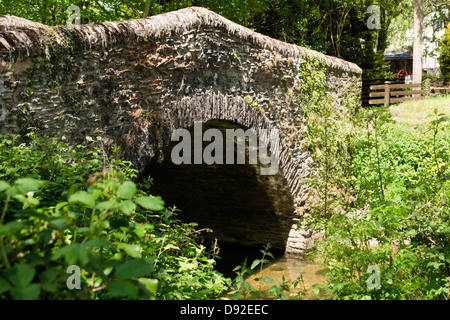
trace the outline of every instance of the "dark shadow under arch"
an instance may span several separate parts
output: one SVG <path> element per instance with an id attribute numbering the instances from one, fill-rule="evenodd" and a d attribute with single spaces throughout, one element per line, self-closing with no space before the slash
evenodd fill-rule
<path id="1" fill-rule="evenodd" d="M 154 157 L 144 170 L 143 177 L 149 176 L 153 179 L 152 194 L 161 195 L 169 207 L 174 205 L 183 212 L 177 217 L 184 222 L 198 222 L 198 228 L 210 228 L 213 232 L 201 234 L 208 239 L 218 239 L 219 246 L 243 246 L 260 248 L 269 242 L 275 250 L 284 251 L 291 226 L 290 221 L 287 217 L 291 217 L 294 211 L 293 200 L 286 180 L 279 169 L 275 175 L 266 176 L 260 175 L 260 165 L 250 165 L 246 157 L 246 164 L 185 164 L 175 165 L 171 159 L 171 150 L 179 142 L 173 141 L 163 148 L 163 158 Z M 203 123 L 203 131 L 212 128 L 220 129 L 224 136 L 226 129 L 239 129 L 247 130 L 247 128 L 234 122 L 226 120 L 211 120 Z M 188 128 L 193 138 L 193 126 Z M 204 142 L 203 147 L 211 143 Z"/>

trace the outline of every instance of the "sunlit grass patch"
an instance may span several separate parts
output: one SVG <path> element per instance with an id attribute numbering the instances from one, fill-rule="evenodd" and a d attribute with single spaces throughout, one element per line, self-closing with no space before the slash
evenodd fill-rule
<path id="1" fill-rule="evenodd" d="M 412 100 L 390 106 L 390 110 L 393 115 L 393 119 L 397 121 L 413 125 L 429 123 L 430 119 L 430 115 L 434 114 L 434 109 L 438 107 L 438 113 L 443 113 L 450 116 L 450 95 L 446 96 L 431 97 L 420 100 Z"/>

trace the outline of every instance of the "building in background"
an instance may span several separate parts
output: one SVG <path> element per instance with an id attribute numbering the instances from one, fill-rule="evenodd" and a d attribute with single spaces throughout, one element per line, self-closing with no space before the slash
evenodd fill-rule
<path id="1" fill-rule="evenodd" d="M 438 50 L 439 46 L 438 41 L 441 39 L 445 32 L 445 27 L 448 23 L 450 21 L 448 8 L 438 12 L 433 12 L 424 17 L 423 28 L 423 42 L 422 46 L 423 50 L 422 61 L 422 70 L 428 74 L 435 75 L 439 73 L 439 64 L 438 60 L 439 54 Z M 406 70 L 410 76 L 412 72 L 412 63 L 413 55 L 412 51 L 413 43 L 413 28 L 411 28 L 406 30 L 404 35 L 397 39 L 384 53 L 385 60 L 390 62 L 390 71 L 396 74 L 401 70 Z"/>
<path id="2" fill-rule="evenodd" d="M 400 49 L 394 49 L 386 50 L 384 54 L 384 59 L 390 62 L 390 71 L 396 74 L 402 73 L 402 71 L 406 71 L 407 75 L 412 75 L 412 70 L 413 54 L 411 50 L 402 48 Z"/>

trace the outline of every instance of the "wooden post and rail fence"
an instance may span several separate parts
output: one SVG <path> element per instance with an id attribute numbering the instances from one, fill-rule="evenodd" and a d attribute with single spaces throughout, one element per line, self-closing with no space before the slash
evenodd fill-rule
<path id="1" fill-rule="evenodd" d="M 369 104 L 373 105 L 376 104 L 382 104 L 386 107 L 393 103 L 401 102 L 414 99 L 421 99 L 425 93 L 422 86 L 422 83 L 414 84 L 390 84 L 390 82 L 386 80 L 385 84 L 375 85 L 370 85 L 370 97 L 374 98 L 378 97 L 380 99 L 375 99 L 369 100 Z M 411 89 L 413 90 L 406 90 Z"/>

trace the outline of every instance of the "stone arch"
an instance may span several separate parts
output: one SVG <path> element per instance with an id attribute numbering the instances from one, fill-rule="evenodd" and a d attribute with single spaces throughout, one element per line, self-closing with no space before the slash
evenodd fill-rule
<path id="1" fill-rule="evenodd" d="M 284 141 L 280 138 L 279 147 L 273 150 L 269 137 L 261 139 L 265 148 L 276 156 L 278 169 L 274 175 L 260 175 L 261 164 L 250 165 L 246 156 L 246 165 L 238 164 L 208 165 L 204 164 L 174 165 L 170 158 L 170 152 L 175 143 L 170 141 L 171 133 L 180 128 L 193 130 L 194 121 L 202 122 L 204 130 L 211 128 L 219 129 L 225 134 L 225 129 L 253 129 L 257 131 L 263 128 L 270 132 L 275 132 L 276 126 L 254 108 L 248 105 L 247 99 L 231 97 L 216 92 L 189 97 L 185 97 L 175 104 L 161 121 L 163 134 L 162 161 L 156 154 L 145 166 L 141 177 L 150 176 L 155 184 L 152 189 L 154 193 L 162 196 L 169 205 L 174 205 L 182 210 L 181 220 L 198 222 L 201 228 L 209 228 L 213 230 L 210 239 L 215 237 L 225 244 L 238 244 L 246 246 L 261 246 L 270 242 L 274 249 L 285 250 L 295 217 L 294 198 L 288 181 L 296 175 L 286 175 L 286 168 L 293 167 L 291 158 L 282 155 L 288 151 Z M 218 179 L 220 184 L 214 184 Z"/>

